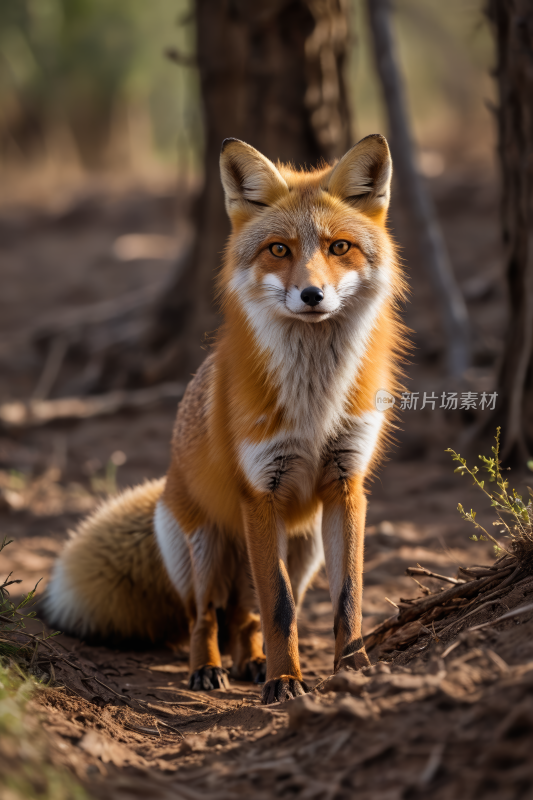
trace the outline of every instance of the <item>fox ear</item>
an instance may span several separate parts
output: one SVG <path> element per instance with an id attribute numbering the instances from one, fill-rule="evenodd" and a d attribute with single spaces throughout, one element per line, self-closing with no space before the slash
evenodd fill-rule
<path id="1" fill-rule="evenodd" d="M 287 184 L 273 163 L 251 146 L 237 139 L 224 139 L 221 150 L 220 161 L 221 178 L 225 196 L 225 206 L 231 220 L 237 213 L 251 216 L 260 211 L 262 207 L 268 206 L 284 193 L 288 191 Z"/>
<path id="2" fill-rule="evenodd" d="M 326 188 L 329 193 L 338 197 L 369 216 L 384 215 L 388 208 L 390 197 L 390 186 L 392 174 L 392 164 L 389 148 L 386 140 L 381 134 L 374 134 L 366 137 L 348 151 L 333 169 L 328 178 Z"/>

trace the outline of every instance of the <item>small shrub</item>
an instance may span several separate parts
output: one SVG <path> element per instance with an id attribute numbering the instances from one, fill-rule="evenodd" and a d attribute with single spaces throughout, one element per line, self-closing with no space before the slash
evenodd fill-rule
<path id="1" fill-rule="evenodd" d="M 17 579 L 11 579 L 11 572 L 0 585 L 0 660 L 17 656 L 24 661 L 30 655 L 32 644 L 20 642 L 19 637 L 13 634 L 24 633 L 26 621 L 35 617 L 37 612 L 29 610 L 35 601 L 35 595 L 40 579 L 34 588 L 20 600 L 16 603 L 11 599 L 8 587 L 22 583 Z M 0 553 L 12 542 L 5 537 L 0 546 Z M 41 641 L 55 636 L 58 632 L 41 637 Z M 27 633 L 28 639 L 32 639 Z"/>
<path id="2" fill-rule="evenodd" d="M 510 548 L 515 556 L 520 557 L 533 552 L 533 491 L 528 486 L 529 496 L 527 504 L 515 489 L 510 490 L 508 482 L 503 475 L 499 458 L 500 446 L 500 430 L 498 426 L 495 439 L 495 445 L 491 448 L 493 457 L 480 456 L 481 466 L 468 467 L 466 460 L 452 449 L 446 450 L 459 465 L 454 471 L 462 475 L 469 475 L 473 480 L 475 485 L 489 498 L 498 518 L 492 525 L 503 526 L 501 532 L 511 540 Z M 482 533 L 470 537 L 475 541 L 492 541 L 497 555 L 503 550 L 508 552 L 476 519 L 476 511 L 467 512 L 459 502 L 458 509 L 463 519 L 473 524 Z M 486 479 L 479 479 L 484 472 L 488 475 Z"/>

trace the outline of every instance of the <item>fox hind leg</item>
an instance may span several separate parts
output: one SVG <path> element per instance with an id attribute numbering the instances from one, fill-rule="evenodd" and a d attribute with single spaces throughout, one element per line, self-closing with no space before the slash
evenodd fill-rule
<path id="1" fill-rule="evenodd" d="M 320 509 L 317 513 L 311 525 L 308 529 L 290 537 L 288 544 L 288 571 L 295 603 L 298 608 L 303 600 L 306 591 L 311 581 L 324 562 L 324 551 L 322 535 L 322 510 Z"/>
<path id="2" fill-rule="evenodd" d="M 227 616 L 230 629 L 230 649 L 233 663 L 230 675 L 235 679 L 260 683 L 264 682 L 266 674 L 266 660 L 263 650 L 263 638 L 260 618 L 257 608 L 257 601 L 247 557 L 245 555 L 243 560 L 238 567 L 238 578 L 235 582 L 233 595 L 229 602 L 227 610 Z"/>
<path id="3" fill-rule="evenodd" d="M 228 688 L 229 684 L 226 672 L 223 668 L 218 641 L 218 629 L 217 608 L 224 608 L 227 604 L 235 569 L 231 550 L 223 533 L 208 526 L 200 528 L 188 537 L 189 551 L 191 556 L 194 593 L 194 617 L 191 622 L 190 659 L 190 688 L 199 691 L 205 691 L 217 688 Z"/>

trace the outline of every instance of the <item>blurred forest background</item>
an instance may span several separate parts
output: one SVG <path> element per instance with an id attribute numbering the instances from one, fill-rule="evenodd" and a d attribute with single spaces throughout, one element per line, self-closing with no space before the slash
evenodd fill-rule
<path id="1" fill-rule="evenodd" d="M 4 719 L 12 713 L 0 696 L 0 785 L 6 774 L 28 777 L 36 792 L 23 789 L 9 796 L 58 798 L 72 795 L 42 791 L 48 761 L 107 800 L 140 794 L 152 798 L 229 796 L 224 785 L 232 777 L 248 787 L 233 796 L 525 797 L 531 774 L 531 628 L 515 628 L 498 650 L 492 638 L 461 639 L 449 647 L 448 613 L 467 608 L 455 593 L 447 609 L 439 578 L 454 585 L 448 591 L 484 585 L 491 599 L 467 611 L 455 630 L 531 600 L 530 548 L 523 551 L 525 573 L 511 565 L 494 593 L 492 544 L 456 513 L 458 502 L 478 512 L 476 521 L 499 537 L 489 500 L 456 473 L 446 448 L 489 454 L 498 423 L 512 483 L 526 497 L 533 469 L 533 0 L 0 0 L 0 586 L 23 596 L 39 582 L 39 599 L 70 530 L 117 489 L 166 474 L 177 404 L 191 375 L 205 356 L 220 320 L 213 300 L 214 279 L 228 229 L 218 171 L 220 145 L 225 136 L 244 139 L 272 158 L 310 164 L 336 158 L 366 134 L 384 133 L 390 142 L 395 171 L 389 224 L 399 244 L 411 295 L 401 314 L 412 331 L 413 351 L 405 368 L 405 390 L 418 395 L 418 405 L 401 411 L 390 458 L 371 484 L 365 533 L 364 635 L 420 590 L 426 599 L 437 580 L 439 604 L 414 621 L 410 639 L 387 640 L 406 672 L 406 642 L 412 642 L 413 674 L 391 674 L 370 702 L 346 696 L 342 687 L 338 712 L 327 729 L 317 727 L 314 712 L 298 717 L 287 739 L 267 738 L 256 686 L 238 687 L 198 709 L 187 692 L 186 652 L 120 653 L 63 636 L 54 640 L 76 664 L 32 648 L 31 671 L 50 685 L 29 710 L 33 722 L 45 715 L 50 754 L 29 727 L 31 741 L 17 749 L 7 737 Z M 333 618 L 325 574 L 319 574 L 299 616 L 300 649 L 307 681 L 329 675 L 333 654 Z M 415 672 L 428 668 L 428 687 L 445 676 L 433 707 Z M 483 393 L 498 393 L 495 412 L 479 403 Z M 511 665 L 519 665 L 521 692 L 512 694 Z M 251 771 L 264 742 L 267 760 Z M 457 392 L 457 407 L 440 401 Z M 424 392 L 437 401 L 422 408 Z M 461 395 L 477 399 L 461 409 Z"/>
<path id="2" fill-rule="evenodd" d="M 469 352 L 460 369 L 450 370 L 449 353 L 456 326 L 419 242 L 422 228 L 408 193 L 413 182 L 401 163 L 398 130 L 392 130 L 371 11 L 389 5 L 358 0 L 310 0 L 253 7 L 236 0 L 226 3 L 196 0 L 6 0 L 0 4 L 0 320 L 0 435 L 0 463 L 37 474 L 37 465 L 56 459 L 81 479 L 108 462 L 110 431 L 123 427 L 114 450 L 138 450 L 119 471 L 123 483 L 164 471 L 174 402 L 203 357 L 219 321 L 213 302 L 213 279 L 227 231 L 217 164 L 221 141 L 226 135 L 244 138 L 271 157 L 310 163 L 338 156 L 366 134 L 382 132 L 389 136 L 396 167 L 390 225 L 401 247 L 412 295 L 404 313 L 415 346 L 405 381 L 409 392 L 491 391 L 498 388 L 508 319 L 498 156 L 499 54 L 493 8 L 481 0 L 401 0 L 391 5 L 389 17 L 421 184 L 435 217 L 458 298 L 468 316 Z M 415 459 L 438 453 L 458 437 L 491 436 L 497 423 L 487 410 L 435 408 L 404 415 L 396 458 Z M 155 459 L 126 442 L 130 413 L 161 422 L 160 432 L 149 441 Z M 521 465 L 528 455 L 524 437 L 522 379 L 513 412 L 516 426 L 507 449 L 516 448 Z M 506 426 L 508 408 L 503 405 L 499 420 Z M 514 333 L 523 342 L 525 328 Z"/>
<path id="3" fill-rule="evenodd" d="M 35 198 L 39 186 L 48 195 L 51 179 L 59 190 L 98 172 L 141 178 L 154 176 L 202 178 L 203 123 L 195 58 L 195 16 L 190 0 L 83 0 L 6 0 L 0 7 L 0 171 L 3 203 L 11 202 L 24 192 Z M 494 44 L 481 0 L 452 0 L 444 5 L 436 0 L 403 0 L 395 4 L 395 27 L 413 127 L 421 150 L 421 169 L 431 178 L 456 165 L 489 168 L 494 160 L 494 127 L 486 104 L 494 101 L 495 88 L 489 72 L 494 63 Z M 388 130 L 381 91 L 377 77 L 365 4 L 360 0 L 351 0 L 348 5 L 351 33 L 347 71 L 354 142 L 371 132 Z M 177 64 L 163 55 L 173 50 L 180 54 Z"/>

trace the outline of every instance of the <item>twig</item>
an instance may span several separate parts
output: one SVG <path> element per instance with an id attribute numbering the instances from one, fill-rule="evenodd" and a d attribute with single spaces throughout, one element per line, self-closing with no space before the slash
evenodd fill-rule
<path id="1" fill-rule="evenodd" d="M 442 654 L 441 657 L 443 659 L 445 658 L 455 649 L 462 643 L 462 639 L 459 638 L 454 642 L 447 648 L 445 650 Z"/>
<path id="2" fill-rule="evenodd" d="M 129 695 L 119 693 L 101 681 L 95 676 L 84 675 L 83 680 L 93 680 L 100 685 L 105 688 L 124 701 L 127 700 L 134 702 L 135 699 L 130 697 Z"/>
<path id="3" fill-rule="evenodd" d="M 38 643 L 43 645 L 52 652 L 52 654 L 55 658 L 64 662 L 73 668 L 81 672 L 85 677 L 90 678 L 84 671 L 82 668 L 68 660 L 66 657 L 60 654 L 48 643 L 46 639 L 41 639 L 37 636 L 26 631 L 19 629 L 15 631 L 17 635 L 23 635 L 37 641 Z M 12 624 L 13 620 L 0 613 L 0 620 L 6 621 Z"/>
<path id="4" fill-rule="evenodd" d="M 477 606 L 470 611 L 466 614 L 460 617 L 443 629 L 439 631 L 440 637 L 441 637 L 456 624 L 461 623 L 467 618 L 473 614 L 477 613 L 488 606 L 493 604 L 496 600 L 490 600 Z"/>
<path id="5" fill-rule="evenodd" d="M 422 592 L 426 596 L 431 594 L 431 590 L 426 586 L 424 585 L 413 576 L 411 575 L 412 580 L 415 582 Z"/>
<path id="6" fill-rule="evenodd" d="M 457 597 L 467 597 L 492 583 L 497 575 L 452 586 L 448 589 L 417 601 L 410 605 L 402 606 L 398 615 L 387 619 L 365 637 L 365 642 L 367 649 L 371 649 L 382 641 L 385 633 L 392 629 L 398 629 L 407 623 L 419 618 L 426 612 L 439 605 L 443 605 Z"/>
<path id="7" fill-rule="evenodd" d="M 439 574 L 422 567 L 418 563 L 416 567 L 410 567 L 406 569 L 406 574 L 412 577 L 412 576 L 417 575 L 422 576 L 429 577 L 450 583 L 456 585 L 463 584 L 466 582 L 461 579 L 457 579 Z"/>
<path id="8" fill-rule="evenodd" d="M 56 420 L 72 418 L 79 419 L 112 414 L 125 408 L 134 408 L 166 398 L 180 398 L 183 394 L 185 388 L 183 384 L 175 382 L 168 382 L 151 387 L 135 390 L 119 390 L 100 395 L 90 396 L 85 398 L 73 397 L 50 400 L 31 400 L 27 402 L 17 401 L 0 404 L 0 421 L 11 427 L 28 427 L 42 425 Z"/>
<path id="9" fill-rule="evenodd" d="M 214 700 L 209 700 L 205 698 L 205 695 L 202 695 L 203 700 L 198 697 L 198 692 L 197 692 L 180 688 L 176 690 L 178 694 L 188 696 L 197 703 L 201 703 L 220 709 L 226 708 L 224 701 Z M 171 702 L 176 704 L 180 704 L 180 701 L 160 701 L 163 702 Z"/>
<path id="10" fill-rule="evenodd" d="M 457 623 L 487 604 L 494 601 L 507 586 L 512 583 L 520 573 L 521 569 L 520 565 L 516 566 L 516 559 L 513 563 L 501 569 L 493 570 L 488 570 L 489 574 L 482 577 L 477 577 L 469 581 L 458 582 L 448 589 L 420 598 L 415 598 L 408 602 L 400 601 L 398 615 L 389 618 L 364 637 L 367 650 L 371 650 L 389 637 L 393 631 L 400 631 L 407 624 L 417 619 L 424 625 L 433 624 L 435 618 L 431 619 L 431 612 L 436 609 L 436 616 L 442 616 L 452 614 L 460 610 L 453 605 L 454 602 L 465 601 L 474 594 L 478 600 L 483 601 L 483 606 L 474 607 L 468 614 L 458 618 L 438 632 L 439 638 Z M 494 590 L 483 596 L 483 591 L 489 588 L 497 580 L 501 584 Z M 430 617 L 423 622 L 429 613 Z M 420 570 L 425 569 L 417 565 Z M 442 605 L 442 609 L 436 608 Z"/>
<path id="11" fill-rule="evenodd" d="M 40 643 L 45 645 L 49 649 L 58 657 L 61 657 L 55 653 L 54 649 L 49 645 L 45 639 L 39 639 L 37 636 L 24 630 L 18 629 L 15 631 L 17 634 L 21 634 L 36 640 Z M 0 619 L 10 624 L 14 624 L 13 620 L 3 614 L 0 614 Z M 20 616 L 25 616 L 21 614 Z"/>
<path id="12" fill-rule="evenodd" d="M 471 567 L 469 568 L 459 567 L 459 571 L 469 576 L 474 578 L 485 577 L 492 575 L 498 574 L 498 571 L 493 570 L 491 567 Z"/>
<path id="13" fill-rule="evenodd" d="M 156 729 L 143 726 L 138 726 L 128 722 L 124 722 L 123 724 L 125 728 L 138 732 L 142 733 L 146 735 L 157 736 L 161 739 L 161 734 L 156 725 Z"/>
<path id="14" fill-rule="evenodd" d="M 486 601 L 491 598 L 494 597 L 513 582 L 515 578 L 519 575 L 522 570 L 521 565 L 518 565 L 514 571 L 503 581 L 497 589 L 487 596 L 483 598 Z M 508 570 L 501 570 L 504 574 Z"/>
<path id="15" fill-rule="evenodd" d="M 170 725 L 159 718 L 156 718 L 158 723 L 172 730 L 178 734 L 184 739 L 185 739 L 185 735 L 180 731 L 176 728 Z"/>
<path id="16" fill-rule="evenodd" d="M 460 617 L 445 628 L 439 631 L 441 635 L 455 624 L 463 620 L 467 617 L 488 605 L 492 605 L 499 599 L 499 595 L 507 588 L 508 582 L 511 583 L 508 578 L 498 589 L 484 596 L 482 595 L 477 598 L 474 598 L 469 605 L 480 599 L 484 601 L 482 604 L 475 607 L 467 614 Z M 528 581 L 531 576 L 530 576 L 517 582 L 515 586 L 518 586 Z M 512 579 L 513 575 L 510 576 Z"/>
<path id="17" fill-rule="evenodd" d="M 474 631 L 497 624 L 497 623 L 508 618 L 512 618 L 520 615 L 529 611 L 533 611 L 533 604 L 529 604 L 516 609 L 514 609 L 504 614 L 496 619 L 488 621 L 488 622 L 469 628 L 468 631 Z"/>

